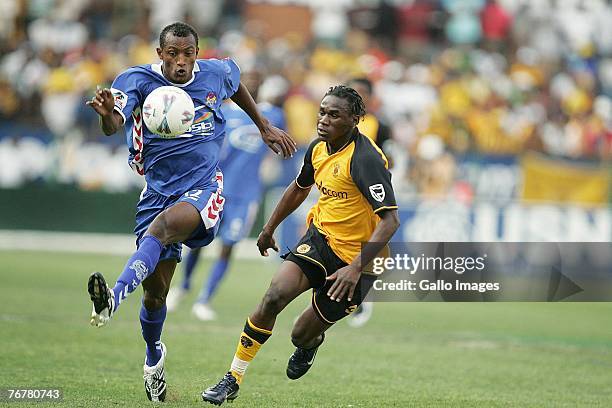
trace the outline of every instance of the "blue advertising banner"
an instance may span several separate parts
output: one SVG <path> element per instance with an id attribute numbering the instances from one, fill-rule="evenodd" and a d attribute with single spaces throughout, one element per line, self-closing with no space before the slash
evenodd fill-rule
<path id="1" fill-rule="evenodd" d="M 513 202 L 502 204 L 479 202 L 469 205 L 448 200 L 435 201 L 400 203 L 399 213 L 401 225 L 391 241 L 398 242 L 612 242 L 612 210 L 608 206 L 592 208 L 567 205 L 542 204 L 534 205 Z M 284 221 L 276 232 L 277 241 L 284 249 L 295 245 L 306 229 L 305 221 L 308 211 L 316 200 L 317 192 L 313 191 L 304 204 Z M 270 191 L 266 197 L 266 208 L 269 213 L 278 201 L 283 190 L 279 189 Z"/>

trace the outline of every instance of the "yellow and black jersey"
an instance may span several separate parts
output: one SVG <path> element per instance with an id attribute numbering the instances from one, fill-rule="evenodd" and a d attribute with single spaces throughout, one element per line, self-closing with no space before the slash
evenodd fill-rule
<path id="1" fill-rule="evenodd" d="M 382 211 L 397 208 L 386 157 L 372 140 L 355 130 L 347 144 L 335 153 L 330 154 L 327 144 L 321 139 L 317 139 L 311 143 L 306 153 L 303 165 L 296 181 L 298 187 L 307 188 L 315 184 L 321 194 L 317 202 L 308 213 L 307 224 L 313 224 L 326 238 L 333 251 L 346 263 L 351 263 L 361 250 L 361 244 L 368 241 L 381 218 L 377 215 Z"/>

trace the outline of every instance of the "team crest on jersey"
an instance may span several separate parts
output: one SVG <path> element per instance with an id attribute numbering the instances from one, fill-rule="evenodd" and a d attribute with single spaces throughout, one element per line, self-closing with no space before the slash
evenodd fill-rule
<path id="1" fill-rule="evenodd" d="M 111 92 L 114 98 L 114 103 L 116 107 L 122 111 L 126 105 L 128 100 L 128 98 L 127 94 L 126 94 L 120 90 L 113 88 L 111 88 Z"/>
<path id="2" fill-rule="evenodd" d="M 338 177 L 340 173 L 340 164 L 338 163 L 334 163 L 333 167 L 332 174 L 334 177 Z"/>
<path id="3" fill-rule="evenodd" d="M 302 244 L 298 246 L 297 249 L 296 249 L 299 254 L 304 254 L 310 251 L 311 248 L 310 245 L 306 244 Z"/>
<path id="4" fill-rule="evenodd" d="M 206 105 L 211 108 L 212 108 L 216 105 L 217 99 L 216 94 L 212 91 L 208 93 L 206 99 Z"/>
<path id="5" fill-rule="evenodd" d="M 380 184 L 376 184 L 369 186 L 369 190 L 371 195 L 375 200 L 382 203 L 385 197 L 385 191 L 383 185 L 379 183 Z"/>

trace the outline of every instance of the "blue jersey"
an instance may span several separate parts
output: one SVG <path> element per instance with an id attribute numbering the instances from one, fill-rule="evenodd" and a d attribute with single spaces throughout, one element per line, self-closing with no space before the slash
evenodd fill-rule
<path id="1" fill-rule="evenodd" d="M 263 142 L 259 130 L 247 114 L 234 103 L 225 103 L 221 109 L 227 121 L 227 137 L 223 147 L 219 164 L 224 176 L 224 195 L 234 198 L 239 198 L 247 201 L 259 200 L 261 192 L 261 183 L 259 175 L 259 168 L 268 151 L 267 145 Z M 282 129 L 286 129 L 285 117 L 282 109 L 267 103 L 260 103 L 259 107 L 263 115 L 269 120 L 272 125 Z"/>
<path id="2" fill-rule="evenodd" d="M 240 84 L 240 70 L 232 59 L 208 59 L 196 61 L 191 80 L 184 84 L 172 83 L 162 75 L 162 63 L 132 67 L 120 74 L 113 83 L 111 90 L 115 99 L 115 109 L 124 119 L 127 142 L 130 154 L 129 161 L 131 167 L 145 178 L 148 187 L 165 196 L 178 195 L 193 189 L 205 189 L 216 185 L 215 177 L 225 130 L 225 119 L 221 107 L 225 99 L 229 98 L 237 91 Z M 175 138 L 165 138 L 151 132 L 143 125 L 142 114 L 142 106 L 146 97 L 156 88 L 170 85 L 180 87 L 190 95 L 194 103 L 195 113 L 193 124 L 186 133 Z"/>

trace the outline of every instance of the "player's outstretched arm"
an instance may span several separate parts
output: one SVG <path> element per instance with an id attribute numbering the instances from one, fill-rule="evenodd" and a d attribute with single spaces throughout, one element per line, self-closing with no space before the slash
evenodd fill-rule
<path id="1" fill-rule="evenodd" d="M 272 249 L 278 252 L 278 248 L 273 237 L 273 233 L 278 226 L 284 219 L 301 205 L 309 194 L 310 188 L 300 188 L 295 181 L 288 186 L 280 200 L 273 211 L 271 217 L 264 226 L 258 238 L 257 243 L 258 248 L 262 256 L 268 256 L 268 249 Z"/>
<path id="2" fill-rule="evenodd" d="M 93 108 L 100 117 L 100 122 L 102 130 L 107 136 L 115 133 L 123 126 L 123 119 L 119 113 L 115 112 L 114 107 L 114 98 L 111 92 L 108 88 L 100 88 L 98 87 L 95 94 L 92 99 L 86 102 L 87 105 Z"/>
<path id="3" fill-rule="evenodd" d="M 247 88 L 240 82 L 238 90 L 231 98 L 238 106 L 248 114 L 258 128 L 266 145 L 277 154 L 282 154 L 284 158 L 292 157 L 297 149 L 295 141 L 284 131 L 271 125 L 267 119 L 262 115 Z"/>
<path id="4" fill-rule="evenodd" d="M 380 213 L 381 220 L 374 230 L 368 242 L 363 248 L 360 254 L 355 258 L 351 264 L 339 269 L 334 273 L 326 278 L 329 280 L 335 280 L 327 293 L 331 300 L 335 300 L 340 302 L 346 295 L 349 301 L 351 300 L 357 283 L 364 268 L 367 265 L 374 259 L 387 244 L 395 232 L 399 227 L 400 223 L 397 210 L 386 210 Z"/>

